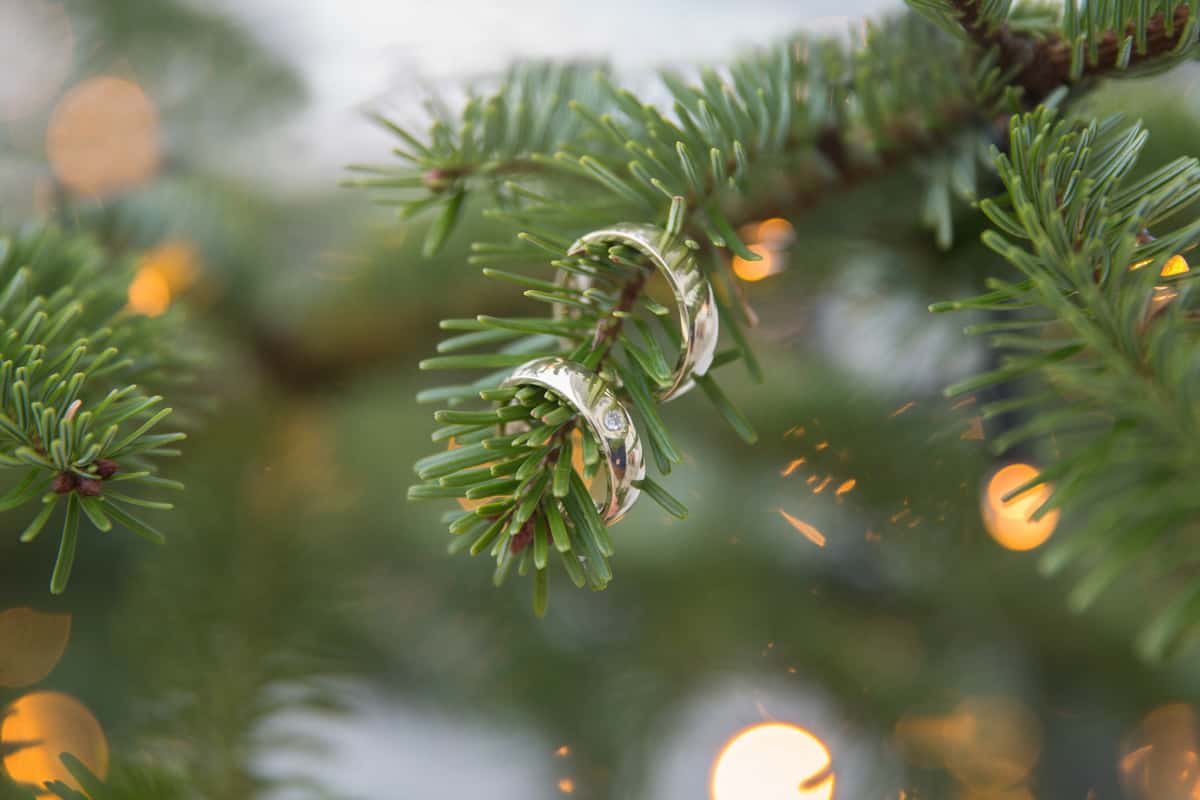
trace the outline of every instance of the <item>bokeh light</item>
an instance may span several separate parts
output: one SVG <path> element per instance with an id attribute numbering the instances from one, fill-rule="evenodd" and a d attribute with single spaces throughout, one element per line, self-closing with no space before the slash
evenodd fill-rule
<path id="1" fill-rule="evenodd" d="M 161 273 L 151 268 L 142 268 L 135 276 L 128 289 L 128 306 L 131 311 L 150 317 L 159 316 L 168 310 L 171 300 L 171 292 L 169 283 Z"/>
<path id="2" fill-rule="evenodd" d="M 807 730 L 791 724 L 772 722 L 749 727 L 741 731 L 726 743 L 714 761 L 710 781 L 711 800 L 830 800 L 834 794 L 835 777 L 831 770 L 831 756 L 825 744 Z"/>
<path id="3" fill-rule="evenodd" d="M 1014 699 L 1002 697 L 972 697 L 965 700 L 957 707 L 956 714 L 965 721 L 970 735 L 947 753 L 947 767 L 964 786 L 979 790 L 1010 790 L 1019 788 L 1030 776 L 1040 757 L 1042 744 L 1041 726 L 1033 713 Z"/>
<path id="4" fill-rule="evenodd" d="M 131 311 L 148 316 L 157 316 L 166 312 L 170 306 L 172 298 L 188 288 L 195 282 L 199 269 L 199 259 L 194 247 L 183 241 L 171 240 L 146 252 L 139 261 L 137 272 L 128 290 L 128 306 Z"/>
<path id="5" fill-rule="evenodd" d="M 43 680 L 61 659 L 69 640 L 72 618 L 70 614 L 47 613 L 27 608 L 12 608 L 0 612 L 0 688 L 22 688 Z"/>
<path id="6" fill-rule="evenodd" d="M 1119 765 L 1122 784 L 1131 800 L 1195 800 L 1200 797 L 1200 755 L 1198 751 L 1197 718 L 1193 708 L 1185 704 L 1171 704 L 1156 709 L 1146 716 L 1132 736 L 1128 738 Z"/>
<path id="7" fill-rule="evenodd" d="M 1167 261 L 1160 272 L 1160 276 L 1167 277 L 1184 274 L 1190 271 L 1189 264 L 1182 255 L 1176 255 Z"/>
<path id="8" fill-rule="evenodd" d="M 748 282 L 756 282 L 782 271 L 786 262 L 785 252 L 794 240 L 795 236 L 793 226 L 784 218 L 771 218 L 758 223 L 749 225 L 741 229 L 740 234 L 748 243 L 748 250 L 759 256 L 761 260 L 749 260 L 736 255 L 731 264 L 735 273 L 741 280 Z"/>
<path id="9" fill-rule="evenodd" d="M 773 251 L 763 244 L 755 243 L 747 247 L 751 251 L 762 258 L 756 261 L 743 258 L 736 255 L 733 260 L 733 269 L 736 275 L 743 281 L 754 282 L 762 280 L 776 272 L 775 257 Z"/>
<path id="10" fill-rule="evenodd" d="M 1190 266 L 1186 259 L 1181 255 L 1178 254 L 1171 257 L 1163 266 L 1160 271 L 1160 277 L 1169 277 L 1184 274 L 1190 271 Z M 1154 259 L 1150 259 L 1137 262 L 1130 266 L 1130 270 L 1137 270 L 1151 263 Z"/>
<path id="11" fill-rule="evenodd" d="M 1009 550 L 1026 551 L 1039 547 L 1053 534 L 1059 518 L 1059 512 L 1052 509 L 1036 520 L 1032 517 L 1052 493 L 1052 486 L 1045 484 L 1038 485 L 1006 501 L 1005 495 L 1038 476 L 1038 470 L 1029 464 L 1017 463 L 1005 466 L 994 473 L 988 482 L 982 498 L 982 516 L 985 527 L 998 543 Z"/>
<path id="12" fill-rule="evenodd" d="M 109 757 L 108 744 L 100 724 L 88 709 L 76 699 L 58 692 L 35 692 L 22 696 L 6 710 L 0 730 L 0 743 L 8 754 L 2 760 L 7 774 L 17 783 L 40 787 L 49 781 L 61 781 L 74 788 L 80 788 L 61 760 L 61 754 L 70 753 L 80 760 L 93 773 L 102 779 L 107 775 Z M 38 798 L 49 798 L 57 795 L 39 793 Z"/>
<path id="13" fill-rule="evenodd" d="M 28 117 L 49 105 L 71 71 L 75 39 L 70 19 L 61 2 L 54 0 L 0 0 L 0 120 L 13 121 Z"/>
<path id="14" fill-rule="evenodd" d="M 112 76 L 100 76 L 85 80 L 75 86 L 60 100 L 51 117 L 46 134 L 47 155 L 59 180 L 78 194 L 90 197 L 99 197 L 140 185 L 154 175 L 160 163 L 160 135 L 157 111 L 146 93 L 132 81 Z"/>
<path id="15" fill-rule="evenodd" d="M 777 248 L 784 247 L 791 244 L 795 237 L 793 225 L 786 219 L 776 217 L 762 221 L 757 228 L 757 240 Z"/>
<path id="16" fill-rule="evenodd" d="M 943 768 L 956 778 L 963 790 L 961 797 L 1007 799 L 1015 800 L 1028 796 L 1027 782 L 1040 758 L 1042 747 L 1042 731 L 1038 719 L 1027 707 L 1015 699 L 1006 697 L 970 697 L 963 700 L 951 713 L 943 715 L 906 714 L 896 723 L 895 736 L 902 753 L 909 763 L 924 769 Z"/>

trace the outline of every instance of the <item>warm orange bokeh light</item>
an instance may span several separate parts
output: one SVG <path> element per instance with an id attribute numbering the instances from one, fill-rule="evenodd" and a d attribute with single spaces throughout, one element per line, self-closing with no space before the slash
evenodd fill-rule
<path id="1" fill-rule="evenodd" d="M 734 256 L 732 263 L 733 272 L 743 281 L 755 282 L 782 271 L 784 264 L 784 253 L 795 238 L 793 226 L 784 218 L 770 218 L 759 223 L 745 226 L 740 229 L 740 233 L 744 240 L 748 242 L 748 249 L 762 258 L 756 261 Z"/>
<path id="2" fill-rule="evenodd" d="M 171 291 L 169 283 L 163 274 L 152 268 L 143 267 L 135 276 L 128 289 L 128 307 L 133 312 L 152 317 L 161 315 L 168 310 L 171 300 Z"/>
<path id="3" fill-rule="evenodd" d="M 832 800 L 836 778 L 831 770 L 831 757 L 828 749 L 820 740 L 804 729 L 791 724 L 772 722 L 749 727 L 741 731 L 726 743 L 714 761 L 710 783 L 710 800 Z"/>
<path id="4" fill-rule="evenodd" d="M 81 788 L 60 760 L 61 753 L 71 753 L 102 779 L 106 777 L 109 757 L 107 741 L 99 723 L 87 708 L 70 696 L 55 692 L 35 692 L 21 697 L 8 708 L 0 729 L 0 744 L 8 753 L 2 762 L 12 781 L 41 788 L 48 781 L 61 781 L 76 789 Z M 40 799 L 58 796 L 42 793 Z"/>
<path id="5" fill-rule="evenodd" d="M 31 116 L 49 104 L 71 71 L 75 40 L 70 19 L 61 2 L 54 0 L 0 0 L 0 75 L 0 120 L 14 121 Z"/>
<path id="6" fill-rule="evenodd" d="M 777 259 L 773 250 L 763 244 L 759 243 L 749 245 L 748 250 L 762 257 L 760 261 L 752 261 L 736 255 L 733 260 L 733 270 L 740 279 L 749 282 L 759 281 L 775 273 Z"/>
<path id="7" fill-rule="evenodd" d="M 794 228 L 788 220 L 776 217 L 765 220 L 758 225 L 756 233 L 757 240 L 778 247 L 788 245 L 794 238 Z"/>
<path id="8" fill-rule="evenodd" d="M 896 724 L 895 737 L 906 760 L 913 765 L 927 769 L 939 768 L 948 770 L 960 783 L 965 793 L 962 797 L 1021 798 L 1027 792 L 1026 783 L 1041 755 L 1042 733 L 1039 721 L 1025 706 L 1013 699 L 1001 697 L 973 697 L 963 700 L 950 714 L 926 716 L 907 714 Z"/>
<path id="9" fill-rule="evenodd" d="M 1184 274 L 1190 271 L 1190 267 L 1186 259 L 1181 255 L 1175 255 L 1165 263 L 1160 272 L 1160 276 L 1167 277 Z M 1129 267 L 1132 270 L 1137 270 L 1153 262 L 1152 259 L 1137 262 Z"/>
<path id="10" fill-rule="evenodd" d="M 1126 741 L 1125 752 L 1119 763 L 1122 782 L 1131 800 L 1158 800 L 1174 798 L 1193 800 L 1200 797 L 1200 760 L 1196 714 L 1192 707 L 1185 704 L 1172 704 L 1153 710 L 1143 721 L 1133 737 Z"/>
<path id="11" fill-rule="evenodd" d="M 969 738 L 947 753 L 947 767 L 965 786 L 977 789 L 1016 789 L 1029 778 L 1040 757 L 1042 744 L 1041 727 L 1036 717 L 1023 705 L 1012 699 L 1000 697 L 977 697 L 964 700 L 955 711 L 957 716 L 968 721 Z"/>
<path id="12" fill-rule="evenodd" d="M 128 290 L 128 306 L 131 311 L 148 316 L 159 316 L 169 308 L 173 296 L 185 290 L 193 284 L 199 271 L 199 260 L 196 251 L 189 243 L 181 241 L 169 241 L 146 252 L 139 261 L 138 270 Z"/>
<path id="13" fill-rule="evenodd" d="M 22 688 L 43 680 L 61 659 L 68 642 L 71 626 L 71 615 L 40 612 L 27 608 L 14 608 L 0 612 L 0 687 L 13 688 Z"/>
<path id="14" fill-rule="evenodd" d="M 1167 277 L 1177 275 L 1184 274 L 1190 271 L 1189 264 L 1183 256 L 1176 255 L 1167 261 L 1160 272 L 1160 276 Z"/>
<path id="15" fill-rule="evenodd" d="M 157 170 L 160 160 L 160 147 L 158 115 L 146 93 L 136 84 L 123 78 L 100 76 L 83 81 L 74 87 L 60 100 L 51 117 L 46 135 L 47 154 L 57 176 L 67 186 L 79 194 L 95 197 L 134 187 L 147 181 Z"/>
<path id="16" fill-rule="evenodd" d="M 977 728 L 974 718 L 956 711 L 947 715 L 926 715 L 906 714 L 895 725 L 895 737 L 906 760 L 910 763 L 923 768 L 944 768 L 952 753 L 970 747 Z"/>
<path id="17" fill-rule="evenodd" d="M 1032 488 L 1006 502 L 1002 500 L 1008 493 L 1036 477 L 1039 471 L 1028 464 L 1019 463 L 1009 465 L 997 471 L 988 482 L 982 501 L 982 516 L 985 527 L 995 540 L 1005 548 L 1016 551 L 1032 550 L 1043 544 L 1055 530 L 1059 517 L 1057 509 L 1048 512 L 1035 521 L 1032 516 L 1050 496 L 1053 487 L 1043 484 Z"/>
<path id="18" fill-rule="evenodd" d="M 569 778 L 564 778 L 559 780 L 557 785 L 560 792 L 567 794 L 573 793 L 575 788 L 575 784 L 573 780 Z"/>

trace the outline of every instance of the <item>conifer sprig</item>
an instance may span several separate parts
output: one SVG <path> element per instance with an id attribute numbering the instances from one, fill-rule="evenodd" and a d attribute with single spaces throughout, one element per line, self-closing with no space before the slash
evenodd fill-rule
<path id="1" fill-rule="evenodd" d="M 181 485 L 158 476 L 158 459 L 179 454 L 174 446 L 186 436 L 180 432 L 161 432 L 160 425 L 170 413 L 161 396 L 149 394 L 134 381 L 154 381 L 163 386 L 169 374 L 179 375 L 188 368 L 173 332 L 177 321 L 170 315 L 158 318 L 141 317 L 126 309 L 127 290 L 133 272 L 131 263 L 111 259 L 90 239 L 46 228 L 0 240 L 0 468 L 14 476 L 15 483 L 0 498 L 0 509 L 7 511 L 32 505 L 36 511 L 19 538 L 26 543 L 42 535 L 57 514 L 61 519 L 60 544 L 50 584 L 52 593 L 64 592 L 74 564 L 81 521 L 103 533 L 117 525 L 151 541 L 160 542 L 163 535 L 131 509 L 170 509 L 170 504 L 142 495 L 142 490 L 179 489 Z"/>
<path id="2" fill-rule="evenodd" d="M 1051 573 L 1077 561 L 1087 567 L 1070 600 L 1081 610 L 1137 560 L 1155 565 L 1168 581 L 1193 562 L 1195 522 L 1200 515 L 1200 494 L 1194 488 L 1200 457 L 1200 365 L 1196 358 L 1200 338 L 1195 312 L 1197 271 L 1162 270 L 1169 259 L 1200 244 L 1200 220 L 1163 230 L 1171 214 L 1200 197 L 1200 161 L 1182 158 L 1137 181 L 1131 177 L 1147 135 L 1139 125 L 1123 126 L 1113 119 L 1088 124 L 1060 119 L 1047 108 L 1012 120 L 1009 155 L 994 153 L 1007 194 L 980 204 L 995 227 L 983 241 L 1021 273 L 1022 281 L 992 278 L 988 295 L 936 305 L 933 310 L 984 309 L 1013 319 L 974 328 L 1005 354 L 999 367 L 947 389 L 952 396 L 1000 383 L 1012 383 L 1018 396 L 983 407 L 984 416 L 1020 409 L 1026 421 L 992 441 L 998 454 L 1030 441 L 1053 441 L 1055 456 L 1039 478 L 1011 492 L 1012 496 L 1045 482 L 1055 487 L 1037 516 L 1061 508 L 1069 531 L 1047 550 L 1042 564 Z M 1197 614 L 1200 586 L 1185 580 L 1180 604 L 1147 628 L 1141 643 L 1150 656 L 1161 656 Z"/>
<path id="3" fill-rule="evenodd" d="M 1190 56 L 1200 30 L 1200 1 L 1191 0 L 1063 0 L 1061 13 L 1045 6 L 1002 0 L 906 0 L 908 5 L 927 16 L 944 29 L 967 40 L 983 51 L 993 53 L 1000 68 L 1011 75 L 1011 83 L 1022 90 L 1025 107 L 1032 109 L 1062 86 L 1075 86 L 1099 77 L 1117 74 L 1140 75 L 1167 69 Z"/>

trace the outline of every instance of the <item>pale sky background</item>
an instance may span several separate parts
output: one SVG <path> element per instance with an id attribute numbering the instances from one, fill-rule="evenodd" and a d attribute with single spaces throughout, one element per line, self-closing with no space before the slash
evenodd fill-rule
<path id="1" fill-rule="evenodd" d="M 223 7 L 301 71 L 312 95 L 312 105 L 256 146 L 241 149 L 239 171 L 264 172 L 294 188 L 317 188 L 338 178 L 346 162 L 386 160 L 391 138 L 361 119 L 363 108 L 385 108 L 402 116 L 423 98 L 426 85 L 446 85 L 496 73 L 518 58 L 605 58 L 627 76 L 649 75 L 657 65 L 718 64 L 745 48 L 777 40 L 796 30 L 843 31 L 856 19 L 901 7 L 901 0 L 743 0 L 724 2 L 611 0 L 606 2 L 467 0 L 302 0 L 207 0 L 209 6 Z"/>

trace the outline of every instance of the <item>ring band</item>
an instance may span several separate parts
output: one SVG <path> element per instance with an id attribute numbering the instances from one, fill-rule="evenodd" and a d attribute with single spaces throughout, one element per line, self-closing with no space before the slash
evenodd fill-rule
<path id="1" fill-rule="evenodd" d="M 630 415 L 603 378 L 578 364 L 559 357 L 545 357 L 530 361 L 520 366 L 503 382 L 503 386 L 535 385 L 550 390 L 577 411 L 594 435 L 606 460 L 608 475 L 608 492 L 605 502 L 597 502 L 597 508 L 606 523 L 615 522 L 625 515 L 639 497 L 640 489 L 633 484 L 645 477 L 645 466 L 641 441 Z"/>
<path id="2" fill-rule="evenodd" d="M 657 227 L 642 224 L 623 223 L 589 233 L 578 239 L 567 252 L 570 257 L 585 254 L 588 244 L 616 244 L 628 246 L 648 258 L 667 281 L 675 298 L 680 327 L 680 353 L 670 385 L 657 391 L 657 397 L 664 402 L 685 393 L 694 386 L 693 375 L 706 375 L 714 356 L 719 338 L 719 321 L 711 285 L 700 268 L 692 251 L 679 240 L 671 237 Z M 561 285 L 584 291 L 593 284 L 590 276 L 560 272 L 558 280 Z M 565 313 L 560 305 L 554 309 L 559 318 Z"/>

